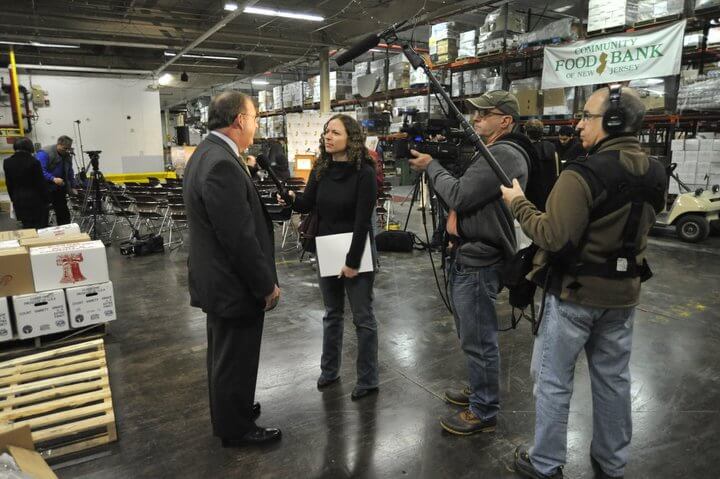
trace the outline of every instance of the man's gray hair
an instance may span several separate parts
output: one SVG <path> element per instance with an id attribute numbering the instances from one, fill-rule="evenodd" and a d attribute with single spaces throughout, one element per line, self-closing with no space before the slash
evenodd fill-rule
<path id="1" fill-rule="evenodd" d="M 646 109 L 635 89 L 628 87 L 622 87 L 619 104 L 625 115 L 625 124 L 624 133 L 638 133 L 642 127 Z M 610 106 L 609 90 L 605 88 L 605 93 L 603 105 L 603 111 L 607 111 Z"/>
<path id="2" fill-rule="evenodd" d="M 246 112 L 247 103 L 252 101 L 251 97 L 240 92 L 229 90 L 221 93 L 213 97 L 209 106 L 208 119 L 208 129 L 212 131 L 230 126 L 234 121 L 238 114 Z"/>
<path id="3" fill-rule="evenodd" d="M 65 147 L 71 147 L 73 142 L 73 139 L 68 136 L 64 135 L 61 136 L 57 138 L 57 145 L 61 145 Z"/>

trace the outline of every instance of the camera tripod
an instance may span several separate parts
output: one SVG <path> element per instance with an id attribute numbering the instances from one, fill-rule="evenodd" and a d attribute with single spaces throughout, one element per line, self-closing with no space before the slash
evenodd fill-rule
<path id="1" fill-rule="evenodd" d="M 81 212 L 83 218 L 88 217 L 90 220 L 90 225 L 88 229 L 88 233 L 93 240 L 98 240 L 103 236 L 99 231 L 99 224 L 103 222 L 106 226 L 110 223 L 103 207 L 103 192 L 107 192 L 110 197 L 114 208 L 118 208 L 120 214 L 127 222 L 131 229 L 133 238 L 139 238 L 139 232 L 130 220 L 126 210 L 118 199 L 111 187 L 107 183 L 103 174 L 99 169 L 99 156 L 102 151 L 87 151 L 90 161 L 91 170 L 87 177 L 87 184 Z M 103 243 L 109 244 L 112 240 L 111 235 L 111 230 L 104 234 L 107 235 L 107 241 Z"/>

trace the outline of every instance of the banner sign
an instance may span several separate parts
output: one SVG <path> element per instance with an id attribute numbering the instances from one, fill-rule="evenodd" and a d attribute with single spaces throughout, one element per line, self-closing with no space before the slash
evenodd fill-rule
<path id="1" fill-rule="evenodd" d="M 557 47 L 545 46 L 542 80 L 542 89 L 546 89 L 618 82 L 679 74 L 683 47 L 683 42 L 686 20 L 668 26 L 639 32 L 626 33 L 600 38 L 575 42 Z"/>

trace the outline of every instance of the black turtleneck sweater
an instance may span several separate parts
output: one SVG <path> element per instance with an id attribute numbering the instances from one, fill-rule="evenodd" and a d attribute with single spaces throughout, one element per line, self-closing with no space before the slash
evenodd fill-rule
<path id="1" fill-rule="evenodd" d="M 315 169 L 311 173 L 305 191 L 297 197 L 292 208 L 301 213 L 309 213 L 317 208 L 319 219 L 319 236 L 352 232 L 354 237 L 346 257 L 346 266 L 358 270 L 363 255 L 366 238 L 371 228 L 371 215 L 376 203 L 377 187 L 374 168 L 365 163 L 359 170 L 350 163 L 333 161 L 318 181 Z"/>

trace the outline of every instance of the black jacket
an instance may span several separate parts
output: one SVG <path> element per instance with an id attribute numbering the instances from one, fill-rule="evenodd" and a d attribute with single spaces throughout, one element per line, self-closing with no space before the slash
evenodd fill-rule
<path id="1" fill-rule="evenodd" d="M 567 162 L 573 161 L 580 157 L 584 157 L 587 153 L 584 149 L 579 139 L 575 137 L 569 140 L 565 145 L 561 144 L 559 141 L 555 144 L 559 158 L 561 162 L 561 167 L 562 169 Z"/>
<path id="2" fill-rule="evenodd" d="M 22 222 L 25 217 L 33 217 L 34 212 L 47 208 L 49 200 L 48 189 L 43 175 L 41 163 L 30 153 L 18 150 L 14 155 L 6 159 L 3 164 L 8 192 L 18 219 Z"/>
<path id="3" fill-rule="evenodd" d="M 201 308 L 207 313 L 229 318 L 255 319 L 261 316 L 264 308 L 264 298 L 272 292 L 277 281 L 274 259 L 273 228 L 271 220 L 249 176 L 230 147 L 220 138 L 211 134 L 201 142 L 187 164 L 184 175 L 183 189 L 190 235 L 190 249 L 188 262 L 191 305 Z"/>

